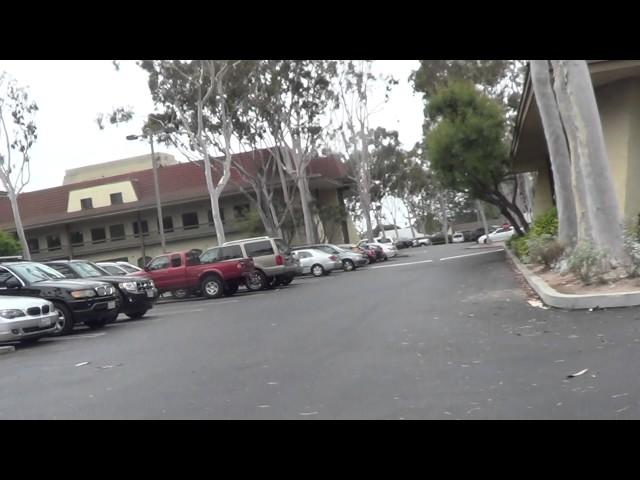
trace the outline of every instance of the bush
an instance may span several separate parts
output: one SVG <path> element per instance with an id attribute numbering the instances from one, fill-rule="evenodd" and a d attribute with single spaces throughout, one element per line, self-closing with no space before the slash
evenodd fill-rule
<path id="1" fill-rule="evenodd" d="M 4 232 L 0 232 L 0 256 L 10 256 L 17 255 L 21 254 L 22 250 L 20 243 L 16 240 L 10 235 Z"/>
<path id="2" fill-rule="evenodd" d="M 530 236 L 526 235 L 521 236 L 515 236 L 511 237 L 507 243 L 507 247 L 511 249 L 518 258 L 524 261 L 527 259 L 528 261 L 529 251 L 528 242 Z"/>
<path id="3" fill-rule="evenodd" d="M 624 230 L 623 243 L 625 252 L 629 257 L 630 262 L 626 266 L 627 274 L 631 277 L 637 277 L 640 273 L 640 242 L 638 236 L 638 226 L 635 226 L 627 224 Z"/>
<path id="4" fill-rule="evenodd" d="M 604 284 L 604 276 L 609 270 L 609 265 L 607 252 L 600 250 L 591 244 L 583 243 L 577 246 L 568 258 L 568 269 L 573 273 L 585 284 L 589 285 L 595 280 Z"/>
<path id="5" fill-rule="evenodd" d="M 526 241 L 530 260 L 534 263 L 541 263 L 547 268 L 551 268 L 561 257 L 564 251 L 564 246 L 553 236 L 548 234 L 544 234 L 539 236 L 533 236 Z"/>
<path id="6" fill-rule="evenodd" d="M 558 222 L 557 209 L 554 207 L 545 212 L 545 213 L 539 216 L 533 221 L 529 230 L 529 234 L 532 236 L 540 236 L 544 235 L 557 236 L 558 232 Z"/>

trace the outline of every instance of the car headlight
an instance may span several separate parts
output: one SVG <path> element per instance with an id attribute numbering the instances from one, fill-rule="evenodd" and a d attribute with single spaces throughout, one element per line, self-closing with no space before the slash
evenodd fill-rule
<path id="1" fill-rule="evenodd" d="M 85 290 L 71 291 L 70 294 L 72 297 L 78 299 L 83 298 L 87 298 L 96 296 L 96 292 L 92 289 L 89 289 Z"/>
<path id="2" fill-rule="evenodd" d="M 136 292 L 138 288 L 137 287 L 137 283 L 135 282 L 122 282 L 124 283 L 119 283 L 119 287 L 122 289 L 132 292 Z"/>
<path id="3" fill-rule="evenodd" d="M 4 310 L 0 310 L 0 317 L 7 319 L 10 319 L 22 317 L 26 316 L 24 312 L 22 310 L 16 309 L 2 309 Z"/>

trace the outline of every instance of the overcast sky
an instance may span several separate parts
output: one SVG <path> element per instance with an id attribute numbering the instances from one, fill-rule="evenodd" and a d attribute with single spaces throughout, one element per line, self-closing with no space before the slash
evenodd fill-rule
<path id="1" fill-rule="evenodd" d="M 147 84 L 147 74 L 132 61 L 122 61 L 120 71 L 115 70 L 111 61 L 102 60 L 82 61 L 6 61 L 0 60 L 0 72 L 5 71 L 15 78 L 19 85 L 28 86 L 32 98 L 38 103 L 39 109 L 36 116 L 38 139 L 31 153 L 32 180 L 25 190 L 29 191 L 61 185 L 66 169 L 150 153 L 148 143 L 126 140 L 126 135 L 138 132 L 145 114 L 154 110 Z M 396 60 L 379 60 L 374 62 L 374 73 L 392 74 L 399 82 L 392 91 L 389 102 L 372 115 L 370 122 L 372 127 L 381 126 L 399 131 L 400 139 L 407 149 L 420 140 L 423 115 L 421 97 L 414 94 L 407 77 L 418 67 L 418 61 Z M 100 131 L 95 121 L 99 112 L 107 112 L 118 106 L 130 106 L 140 115 L 135 121 L 116 127 L 110 126 Z M 179 162 L 184 160 L 180 153 L 161 146 L 158 150 L 173 153 Z M 381 97 L 370 102 L 374 106 L 381 103 Z"/>

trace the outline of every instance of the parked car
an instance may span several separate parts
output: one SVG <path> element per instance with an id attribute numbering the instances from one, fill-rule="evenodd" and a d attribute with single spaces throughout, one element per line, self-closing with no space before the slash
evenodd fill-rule
<path id="1" fill-rule="evenodd" d="M 392 242 L 387 242 L 381 243 L 376 241 L 372 242 L 368 242 L 367 240 L 363 240 L 358 243 L 358 247 L 362 244 L 366 244 L 371 246 L 375 246 L 381 248 L 384 252 L 385 256 L 388 258 L 394 258 L 397 254 L 397 249 Z"/>
<path id="2" fill-rule="evenodd" d="M 375 261 L 384 261 L 389 260 L 383 249 L 380 245 L 364 243 L 361 242 L 357 245 L 361 248 L 371 251 L 375 256 Z"/>
<path id="3" fill-rule="evenodd" d="M 461 232 L 455 232 L 452 236 L 452 243 L 462 243 L 465 241 L 464 234 Z"/>
<path id="4" fill-rule="evenodd" d="M 281 238 L 264 236 L 262 237 L 248 238 L 224 243 L 223 246 L 239 246 L 242 254 L 243 258 L 252 258 L 255 265 L 255 269 L 256 273 L 248 278 L 246 284 L 248 289 L 254 291 L 269 287 L 273 287 L 279 284 L 287 285 L 292 281 L 298 270 L 298 268 L 291 253 L 289 246 Z"/>
<path id="5" fill-rule="evenodd" d="M 119 275 L 124 276 L 130 273 L 134 273 L 128 271 L 121 266 L 114 262 L 96 262 L 96 265 L 100 267 L 101 269 L 106 271 L 109 275 Z"/>
<path id="6" fill-rule="evenodd" d="M 331 255 L 336 255 L 341 260 L 344 271 L 353 271 L 358 267 L 368 264 L 368 260 L 364 254 L 344 249 L 332 244 L 315 244 L 313 245 L 309 245 L 294 247 L 293 246 L 292 251 L 312 248 L 323 251 Z"/>
<path id="7" fill-rule="evenodd" d="M 371 249 L 356 246 L 356 245 L 343 244 L 338 246 L 342 249 L 361 254 L 367 259 L 368 263 L 373 263 L 377 261 L 377 256 L 375 251 Z"/>
<path id="8" fill-rule="evenodd" d="M 499 228 L 493 232 L 488 235 L 491 242 L 504 241 L 509 240 L 515 233 L 515 229 L 511 226 L 509 227 Z M 477 241 L 481 244 L 487 244 L 487 235 L 482 235 L 484 236 L 479 237 Z"/>
<path id="9" fill-rule="evenodd" d="M 132 319 L 142 318 L 148 310 L 152 309 L 158 297 L 158 293 L 151 279 L 142 277 L 134 277 L 121 275 L 115 276 L 102 269 L 98 265 L 86 260 L 60 260 L 60 261 L 43 262 L 69 279 L 93 279 L 110 283 L 118 292 L 120 308 L 119 312 Z"/>
<path id="10" fill-rule="evenodd" d="M 143 269 L 139 267 L 128 262 L 122 261 L 120 261 L 114 262 L 122 268 L 126 270 L 130 273 L 142 271 Z"/>
<path id="11" fill-rule="evenodd" d="M 55 334 L 57 329 L 56 321 L 58 316 L 53 304 L 49 301 L 41 298 L 33 297 L 9 296 L 1 296 L 0 301 L 0 343 L 11 341 L 18 341 L 22 343 L 32 343 L 45 336 Z"/>
<path id="12" fill-rule="evenodd" d="M 430 237 L 419 237 L 414 240 L 413 245 L 415 247 L 427 246 L 432 245 L 432 241 L 431 241 Z"/>
<path id="13" fill-rule="evenodd" d="M 397 249 L 402 249 L 409 248 L 413 247 L 413 240 L 405 239 L 401 239 L 397 241 L 394 244 Z"/>
<path id="14" fill-rule="evenodd" d="M 445 244 L 445 238 L 444 234 L 439 232 L 435 234 L 430 237 L 432 244 L 432 245 Z M 448 243 L 452 243 L 452 235 L 448 235 Z"/>
<path id="15" fill-rule="evenodd" d="M 295 257 L 300 260 L 300 264 L 302 268 L 302 274 L 311 273 L 313 276 L 318 277 L 329 274 L 335 269 L 342 269 L 342 263 L 340 259 L 337 255 L 331 254 L 315 248 L 308 248 L 306 249 L 300 249 L 292 252 Z"/>
<path id="16" fill-rule="evenodd" d="M 100 281 L 86 279 L 70 280 L 49 266 L 40 263 L 27 261 L 0 262 L 0 295 L 38 297 L 43 298 L 52 302 L 57 314 L 56 324 L 58 333 L 67 334 L 78 324 L 83 323 L 93 329 L 102 328 L 108 322 L 116 318 L 119 310 L 118 299 L 115 288 L 111 284 Z"/>
<path id="17" fill-rule="evenodd" d="M 481 227 L 472 232 L 471 239 L 471 241 L 477 242 L 479 238 L 487 233 L 484 229 L 485 228 Z M 492 233 L 497 230 L 500 226 L 489 226 L 488 229 L 488 233 Z"/>
<path id="18" fill-rule="evenodd" d="M 229 296 L 237 292 L 240 284 L 254 272 L 253 260 L 240 257 L 222 259 L 219 255 L 221 251 L 208 251 L 203 253 L 199 250 L 191 250 L 189 251 L 175 252 L 157 256 L 150 261 L 143 271 L 130 274 L 127 278 L 142 277 L 150 277 L 159 293 L 172 292 L 180 289 L 210 298 L 218 298 L 224 295 Z"/>

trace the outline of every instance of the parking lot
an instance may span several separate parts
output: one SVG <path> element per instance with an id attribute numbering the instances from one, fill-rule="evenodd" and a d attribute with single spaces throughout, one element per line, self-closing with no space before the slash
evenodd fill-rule
<path id="1" fill-rule="evenodd" d="M 624 376 L 640 358 L 640 315 L 635 308 L 613 312 L 570 312 L 532 307 L 499 248 L 488 250 L 469 250 L 470 243 L 401 250 L 398 258 L 350 272 L 336 272 L 322 278 L 300 277 L 288 286 L 260 292 L 239 292 L 232 297 L 213 300 L 194 299 L 157 305 L 143 320 L 121 320 L 99 332 L 80 328 L 69 336 L 44 339 L 32 346 L 17 346 L 14 353 L 0 356 L 0 418 L 67 419 L 95 418 L 114 419 L 275 419 L 528 418 L 633 418 L 638 416 L 638 387 Z M 588 368 L 588 374 L 569 380 L 567 374 Z"/>

